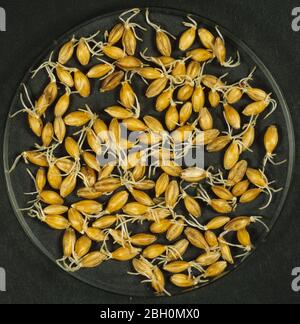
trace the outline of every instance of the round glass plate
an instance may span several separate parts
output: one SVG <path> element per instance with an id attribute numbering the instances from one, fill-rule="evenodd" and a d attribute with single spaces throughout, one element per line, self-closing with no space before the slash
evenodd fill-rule
<path id="1" fill-rule="evenodd" d="M 244 152 L 242 158 L 246 159 L 252 167 L 259 168 L 264 155 L 263 140 L 263 135 L 267 127 L 272 123 L 278 126 L 280 137 L 280 142 L 276 152 L 276 161 L 287 159 L 287 163 L 279 166 L 268 165 L 266 173 L 270 180 L 277 180 L 272 186 L 284 189 L 275 194 L 269 207 L 263 210 L 258 209 L 266 202 L 267 197 L 263 194 L 255 202 L 239 206 L 232 216 L 245 215 L 256 215 L 263 216 L 268 227 L 272 228 L 280 214 L 289 188 L 293 168 L 294 156 L 294 139 L 293 130 L 288 108 L 278 86 L 270 73 L 264 65 L 247 46 L 221 27 L 220 29 L 225 38 L 228 50 L 234 57 L 237 49 L 240 52 L 242 63 L 239 67 L 232 69 L 221 68 L 217 63 L 210 64 L 207 68 L 206 73 L 214 73 L 221 76 L 229 71 L 228 82 L 235 82 L 248 75 L 255 65 L 257 69 L 254 76 L 254 85 L 272 93 L 272 97 L 278 102 L 278 108 L 268 119 L 261 118 L 256 127 L 256 142 L 253 147 L 253 152 Z M 7 173 L 10 167 L 20 152 L 30 149 L 37 140 L 27 126 L 27 115 L 19 114 L 14 119 L 8 118 L 6 127 L 4 143 L 4 164 L 9 195 L 15 214 L 28 235 L 41 250 L 53 261 L 61 257 L 61 241 L 63 233 L 59 231 L 53 231 L 44 224 L 29 217 L 19 209 L 25 208 L 29 197 L 23 193 L 32 192 L 34 188 L 33 184 L 25 169 L 37 170 L 21 161 L 13 173 Z M 93 286 L 115 293 L 136 296 L 152 296 L 153 292 L 149 284 L 140 284 L 141 277 L 127 275 L 127 271 L 132 271 L 130 262 L 118 262 L 109 260 L 96 269 L 81 270 L 71 275 Z M 39 73 L 36 78 L 31 79 L 31 71 L 47 60 L 52 50 L 56 56 L 59 48 L 74 35 L 87 37 L 99 30 L 104 31 L 115 25 L 121 12 L 114 12 L 94 19 L 72 30 L 56 41 L 52 45 L 33 65 L 28 71 L 16 93 L 10 109 L 10 115 L 21 108 L 20 94 L 23 90 L 22 83 L 26 84 L 31 98 L 38 98 L 42 88 L 47 84 L 48 78 L 44 71 Z M 76 95 L 72 96 L 71 109 L 76 109 L 86 103 L 102 118 L 106 114 L 102 111 L 108 106 L 115 104 L 117 100 L 117 91 L 110 92 L 103 94 L 99 93 L 100 81 L 92 82 L 92 92 L 89 98 L 83 99 Z M 151 19 L 176 36 L 180 34 L 185 28 L 182 23 L 186 18 L 186 14 L 172 9 L 151 8 Z M 134 20 L 147 28 L 148 32 L 143 34 L 144 41 L 138 44 L 138 51 L 149 48 L 148 53 L 158 55 L 154 45 L 154 30 L 147 25 L 143 15 L 139 15 Z M 146 86 L 142 81 L 134 79 L 134 86 L 140 99 L 143 114 L 157 115 L 153 107 L 155 102 L 144 97 Z M 256 248 L 266 239 L 267 233 L 262 226 L 256 224 L 250 226 L 251 237 Z M 205 156 L 205 167 L 212 165 L 221 166 L 223 153 L 215 153 Z M 220 107 L 212 111 L 217 128 L 224 130 L 227 128 L 221 118 L 222 110 Z M 217 214 L 202 203 L 203 215 L 200 221 L 204 223 Z M 213 31 L 216 24 L 194 14 L 194 18 L 199 24 Z M 174 295 L 183 291 L 175 288 L 168 283 L 166 288 Z M 230 267 L 227 273 L 237 268 L 246 258 L 236 260 L 235 265 Z M 187 259 L 195 257 L 201 252 L 192 250 L 189 255 L 184 255 Z M 82 70 L 86 71 L 98 61 L 93 59 L 89 65 Z M 243 107 L 248 101 L 244 98 L 236 107 Z M 147 229 L 147 224 L 143 224 L 140 231 Z M 72 60 L 69 66 L 73 66 L 79 64 Z M 60 86 L 60 92 L 63 93 L 64 87 Z M 181 53 L 175 52 L 177 58 Z"/>

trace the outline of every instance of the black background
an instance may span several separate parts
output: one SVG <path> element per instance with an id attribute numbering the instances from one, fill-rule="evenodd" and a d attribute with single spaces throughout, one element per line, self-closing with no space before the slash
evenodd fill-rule
<path id="1" fill-rule="evenodd" d="M 98 0 L 2 0 L 0 4 L 7 12 L 7 32 L 0 33 L 0 131 L 2 136 L 10 103 L 19 82 L 30 65 L 52 42 L 72 27 L 98 15 L 123 8 L 142 6 L 165 6 L 195 12 L 219 23 L 248 44 L 265 63 L 281 87 L 289 105 L 294 124 L 297 144 L 300 133 L 300 33 L 293 32 L 291 26 L 292 19 L 291 12 L 294 7 L 300 6 L 299 1 L 261 0 L 178 0 L 126 1 L 112 0 L 108 1 Z M 259 249 L 257 253 L 236 272 L 204 289 L 171 298 L 136 299 L 107 293 L 82 283 L 60 270 L 32 244 L 21 228 L 9 204 L 1 160 L 0 187 L 0 266 L 7 270 L 7 292 L 0 292 L 0 303 L 164 303 L 300 303 L 300 293 L 293 292 L 291 288 L 292 277 L 291 272 L 294 267 L 300 267 L 300 225 L 299 202 L 300 186 L 297 150 L 293 183 L 281 217 L 264 246 Z"/>

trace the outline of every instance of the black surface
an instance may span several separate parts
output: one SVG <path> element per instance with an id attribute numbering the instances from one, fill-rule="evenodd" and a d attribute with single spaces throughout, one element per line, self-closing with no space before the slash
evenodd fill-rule
<path id="1" fill-rule="evenodd" d="M 297 1 L 246 1 L 242 4 L 238 1 L 229 0 L 217 1 L 176 1 L 176 5 L 171 1 L 112 1 L 105 3 L 98 1 L 36 1 L 10 1 L 1 2 L 7 13 L 7 33 L 0 33 L 1 119 L 1 132 L 3 130 L 10 102 L 20 80 L 27 69 L 39 54 L 57 38 L 71 27 L 100 14 L 118 9 L 137 6 L 155 5 L 173 7 L 187 11 L 191 10 L 218 22 L 248 44 L 266 64 L 281 87 L 289 104 L 296 132 L 296 141 L 299 133 L 297 123 L 300 119 L 297 106 L 300 102 L 298 87 L 300 77 L 298 73 L 300 60 L 298 53 L 300 42 L 300 33 L 293 32 L 291 26 L 291 10 L 297 6 Z M 299 172 L 296 167 L 293 186 L 281 217 L 266 243 L 250 261 L 246 263 L 235 273 L 205 289 L 169 299 L 133 299 L 109 294 L 81 283 L 56 268 L 28 239 L 18 223 L 8 201 L 3 175 L 1 171 L 0 266 L 6 268 L 8 280 L 6 293 L 0 292 L 0 303 L 28 302 L 33 303 L 135 303 L 139 302 L 150 303 L 265 303 L 296 303 L 300 301 L 300 295 L 291 291 L 291 272 L 294 267 L 300 266 L 299 241 L 300 235 L 298 229 L 300 222 L 298 213 L 297 199 L 299 192 Z"/>

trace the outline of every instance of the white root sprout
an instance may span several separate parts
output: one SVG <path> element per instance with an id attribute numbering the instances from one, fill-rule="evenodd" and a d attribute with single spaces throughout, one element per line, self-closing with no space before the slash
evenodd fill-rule
<path id="1" fill-rule="evenodd" d="M 25 84 L 21 84 L 23 85 L 23 89 L 27 100 L 29 104 L 29 107 L 26 105 L 22 93 L 20 93 L 20 100 L 23 107 L 22 109 L 21 109 L 9 116 L 10 118 L 14 118 L 16 116 L 20 113 L 24 112 L 29 114 L 33 116 L 34 117 L 39 117 L 36 112 L 36 108 L 31 99 L 27 88 Z"/>
<path id="2" fill-rule="evenodd" d="M 152 22 L 151 21 L 149 16 L 149 12 L 150 13 L 148 8 L 147 8 L 145 13 L 145 17 L 147 22 L 149 25 L 150 26 L 157 32 L 162 32 L 168 35 L 175 40 L 176 40 L 176 37 L 169 32 L 161 28 L 162 27 Z"/>
<path id="3" fill-rule="evenodd" d="M 195 197 L 200 199 L 209 205 L 211 205 L 212 200 L 205 189 L 203 187 L 200 183 L 199 185 L 198 194 L 200 196 Z"/>
<path id="4" fill-rule="evenodd" d="M 182 22 L 182 23 L 185 27 L 197 29 L 198 25 L 198 24 L 192 17 L 192 15 L 187 15 L 187 20 L 188 18 L 189 22 Z"/>
<path id="5" fill-rule="evenodd" d="M 267 233 L 271 231 L 270 230 L 268 226 L 262 221 L 263 217 L 261 216 L 250 216 L 249 219 L 249 225 L 252 224 L 258 223 L 262 225 L 265 229 Z M 221 233 L 219 237 L 219 242 L 220 240 L 222 241 L 226 235 L 230 233 L 235 232 L 235 230 L 227 230 L 222 233 Z M 227 242 L 225 241 L 224 241 L 225 243 Z"/>
<path id="6" fill-rule="evenodd" d="M 270 93 L 265 100 L 266 104 L 271 105 L 271 109 L 269 113 L 263 118 L 266 119 L 277 109 L 278 104 L 276 100 L 272 98 L 271 97 L 272 93 Z"/>
<path id="7" fill-rule="evenodd" d="M 278 154 L 272 153 L 266 153 L 266 154 L 263 160 L 263 168 L 262 170 L 264 173 L 268 162 L 275 166 L 278 166 L 284 164 L 288 161 L 287 159 L 281 160 L 283 161 L 275 162 L 274 160 L 277 155 Z"/>
<path id="8" fill-rule="evenodd" d="M 239 51 L 237 51 L 237 56 L 236 61 L 231 57 L 225 62 L 221 65 L 224 67 L 229 68 L 234 68 L 240 66 L 241 62 L 241 59 Z M 218 26 L 215 27 L 215 28 L 217 32 L 224 44 L 225 47 L 225 41 L 223 36 L 220 31 Z"/>
<path id="9" fill-rule="evenodd" d="M 81 41 L 83 41 L 92 56 L 99 56 L 99 52 L 94 50 L 97 48 L 99 43 L 99 42 L 96 41 L 95 38 L 97 36 L 100 34 L 100 30 L 94 34 L 90 36 L 85 38 L 85 37 L 80 38 Z M 93 48 L 92 46 L 91 48 L 90 43 L 94 44 Z"/>
<path id="10" fill-rule="evenodd" d="M 131 22 L 132 19 L 138 15 L 141 11 L 139 8 L 135 8 L 122 13 L 119 17 L 119 19 L 124 23 L 124 27 L 127 29 L 129 29 L 129 28 L 133 31 L 134 35 L 139 41 L 143 41 L 143 39 L 136 34 L 136 28 L 140 29 L 144 31 L 147 31 L 147 29 L 140 25 L 136 23 Z M 127 14 L 131 14 L 125 21 L 124 16 L 129 15 Z"/>
<path id="11" fill-rule="evenodd" d="M 276 182 L 275 180 L 270 182 L 267 178 L 265 174 L 260 169 L 260 172 L 266 184 L 265 186 L 261 186 L 255 185 L 259 188 L 269 197 L 267 203 L 262 207 L 260 207 L 260 210 L 266 209 L 271 203 L 273 198 L 273 193 L 277 193 L 283 190 L 283 188 L 273 189 L 270 185 Z"/>

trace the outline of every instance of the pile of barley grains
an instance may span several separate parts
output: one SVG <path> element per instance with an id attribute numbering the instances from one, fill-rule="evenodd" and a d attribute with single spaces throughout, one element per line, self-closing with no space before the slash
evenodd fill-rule
<path id="1" fill-rule="evenodd" d="M 196 287 L 225 273 L 237 260 L 249 254 L 254 248 L 251 236 L 251 227 L 262 226 L 268 230 L 262 218 L 249 210 L 248 216 L 231 216 L 243 206 L 265 195 L 266 201 L 261 210 L 271 205 L 273 194 L 282 189 L 275 189 L 267 176 L 267 166 L 285 163 L 275 156 L 279 141 L 278 128 L 271 124 L 266 128 L 263 139 L 265 155 L 261 157 L 261 168 L 253 168 L 243 155 L 252 151 L 257 140 L 256 127 L 262 118 L 270 118 L 277 105 L 271 94 L 253 85 L 255 69 L 247 76 L 233 83 L 227 81 L 233 69 L 243 63 L 239 53 L 234 54 L 236 59 L 229 56 L 225 41 L 219 29 L 207 30 L 190 15 L 183 22 L 185 31 L 177 36 L 159 26 L 161 22 L 153 20 L 150 10 L 135 9 L 123 13 L 114 27 L 103 33 L 99 31 L 87 37 L 76 35 L 55 52 L 33 72 L 32 78 L 43 72 L 49 77 L 49 82 L 37 98 L 33 98 L 25 84 L 20 99 L 22 106 L 12 117 L 22 112 L 26 114 L 29 126 L 38 141 L 33 147 L 21 153 L 12 165 L 10 173 L 16 168 L 20 158 L 37 168 L 27 170 L 35 185 L 35 199 L 30 201 L 27 214 L 55 230 L 64 231 L 62 242 L 62 257 L 56 262 L 66 270 L 72 272 L 97 267 L 110 260 L 132 263 L 132 271 L 128 274 L 143 277 L 143 283 L 148 282 L 157 294 L 168 294 L 166 282 L 182 288 Z M 205 150 L 205 156 L 222 151 L 222 163 L 215 159 L 215 165 L 202 166 L 182 163 L 189 153 L 199 148 Z M 88 99 L 99 79 L 101 84 L 97 90 L 101 107 L 101 99 L 107 92 L 116 94 L 115 104 L 104 109 L 103 114 L 98 115 L 96 107 L 90 107 Z M 143 46 L 144 36 L 155 30 L 153 41 L 158 54 L 153 56 Z M 87 102 L 81 107 L 72 107 L 72 100 L 77 95 Z M 221 73 L 207 74 L 207 68 L 215 63 Z M 245 96 L 251 101 L 241 109 L 236 107 Z M 142 95 L 134 88 L 137 81 L 145 88 Z M 144 15 L 144 26 L 135 22 L 137 15 Z M 208 220 L 202 220 L 207 209 L 215 215 Z M 220 116 L 227 129 L 218 127 Z M 141 106 L 141 99 L 150 101 L 147 107 Z M 224 68 L 229 72 L 220 76 Z"/>

